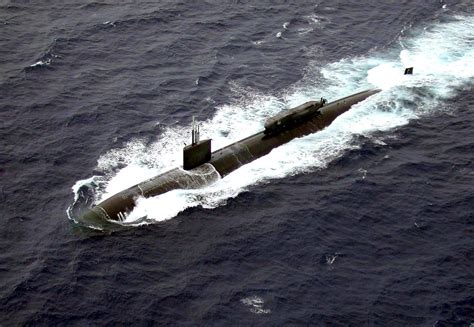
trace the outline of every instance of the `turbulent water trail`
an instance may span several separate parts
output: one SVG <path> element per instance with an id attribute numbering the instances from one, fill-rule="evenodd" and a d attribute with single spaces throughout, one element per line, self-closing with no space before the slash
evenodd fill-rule
<path id="1" fill-rule="evenodd" d="M 195 206 L 210 208 L 225 204 L 227 199 L 234 197 L 250 186 L 273 179 L 322 168 L 349 149 L 356 146 L 353 141 L 355 135 L 362 134 L 369 137 L 376 131 L 386 131 L 408 123 L 412 119 L 444 109 L 447 100 L 455 94 L 457 89 L 470 86 L 474 75 L 474 19 L 470 17 L 454 17 L 452 22 L 427 27 L 420 32 L 413 31 L 412 36 L 400 39 L 400 48 L 366 57 L 346 59 L 321 67 L 309 69 L 304 81 L 298 83 L 284 96 L 279 98 L 254 91 L 244 91 L 236 87 L 234 91 L 241 94 L 246 102 L 228 104 L 217 107 L 213 117 L 202 123 L 201 134 L 213 139 L 213 149 L 217 149 L 262 129 L 265 119 L 281 110 L 323 96 L 330 101 L 373 86 L 383 88 L 382 92 L 355 106 L 325 130 L 293 141 L 274 150 L 270 154 L 244 166 L 208 187 L 194 190 L 176 190 L 150 199 L 139 199 L 137 207 L 127 218 L 127 224 L 140 224 L 145 222 L 139 218 L 147 216 L 147 222 L 170 219 L 187 208 Z M 173 167 L 181 165 L 183 143 L 188 142 L 189 126 L 166 128 L 158 141 L 150 145 L 139 139 L 132 140 L 122 148 L 111 150 L 99 158 L 97 170 L 104 173 L 76 183 L 73 189 L 75 193 L 75 205 L 91 198 L 96 203 L 124 189 Z M 407 77 L 402 75 L 403 67 L 415 66 L 415 75 Z M 308 82 L 317 73 L 324 79 Z M 68 212 L 72 220 L 74 215 L 71 207 Z"/>

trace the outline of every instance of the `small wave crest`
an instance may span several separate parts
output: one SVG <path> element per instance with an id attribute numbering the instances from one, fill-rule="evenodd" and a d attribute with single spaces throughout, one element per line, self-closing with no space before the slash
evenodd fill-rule
<path id="1" fill-rule="evenodd" d="M 30 70 L 48 66 L 56 59 L 61 57 L 59 55 L 55 53 L 55 50 L 59 41 L 62 41 L 58 39 L 54 39 L 54 40 L 48 47 L 44 52 L 45 53 L 32 64 L 27 67 L 26 70 Z"/>
<path id="2" fill-rule="evenodd" d="M 257 296 L 251 296 L 241 300 L 242 303 L 249 308 L 250 312 L 257 314 L 267 314 L 271 313 L 271 310 L 264 307 L 264 303 L 263 299 Z"/>

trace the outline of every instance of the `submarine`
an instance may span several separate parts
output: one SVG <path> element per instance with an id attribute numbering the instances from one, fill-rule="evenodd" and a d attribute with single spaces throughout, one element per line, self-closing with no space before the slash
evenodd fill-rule
<path id="1" fill-rule="evenodd" d="M 274 149 L 297 138 L 320 131 L 331 124 L 338 116 L 346 112 L 354 105 L 381 91 L 380 89 L 369 89 L 328 103 L 324 98 L 314 101 L 310 101 L 288 110 L 283 111 L 274 116 L 267 119 L 264 125 L 264 130 L 212 152 L 211 139 L 200 140 L 199 125 L 193 120 L 191 138 L 191 143 L 183 148 L 183 165 L 146 180 L 120 192 L 103 201 L 83 214 L 81 221 L 95 223 L 103 221 L 115 222 L 123 222 L 136 205 L 137 199 L 153 197 L 177 189 L 196 189 L 204 187 L 213 183 L 244 165 L 264 156 Z M 405 75 L 412 74 L 414 68 L 406 68 Z"/>

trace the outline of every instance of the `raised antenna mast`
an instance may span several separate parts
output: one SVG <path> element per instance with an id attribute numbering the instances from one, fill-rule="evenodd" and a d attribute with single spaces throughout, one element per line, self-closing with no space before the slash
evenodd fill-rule
<path id="1" fill-rule="evenodd" d="M 197 123 L 197 129 L 196 138 L 196 142 L 197 144 L 200 140 L 200 125 L 201 124 Z"/>
<path id="2" fill-rule="evenodd" d="M 200 139 L 200 127 L 199 123 L 197 123 L 196 124 L 195 119 L 193 115 L 192 126 L 192 143 L 193 145 L 199 143 Z"/>
<path id="3" fill-rule="evenodd" d="M 195 141 L 195 119 L 193 115 L 192 120 L 192 144 L 193 146 L 196 142 Z"/>

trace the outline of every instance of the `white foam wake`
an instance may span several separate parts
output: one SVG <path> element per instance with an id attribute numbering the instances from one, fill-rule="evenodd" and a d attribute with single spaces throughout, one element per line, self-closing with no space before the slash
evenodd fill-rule
<path id="1" fill-rule="evenodd" d="M 213 149 L 217 149 L 262 129 L 264 120 L 283 109 L 323 96 L 330 101 L 376 85 L 384 91 L 355 106 L 348 112 L 338 118 L 324 131 L 295 140 L 274 150 L 268 155 L 242 167 L 209 187 L 197 190 L 177 190 L 149 199 L 140 199 L 137 207 L 127 219 L 127 223 L 132 223 L 141 217 L 148 216 L 148 220 L 162 221 L 173 217 L 187 208 L 197 206 L 212 208 L 224 204 L 227 199 L 234 197 L 252 185 L 314 169 L 322 169 L 335 158 L 340 156 L 354 145 L 352 141 L 356 134 L 370 135 L 377 131 L 386 131 L 408 123 L 412 119 L 444 109 L 444 101 L 452 95 L 454 90 L 471 83 L 474 75 L 474 19 L 470 17 L 456 17 L 453 22 L 426 28 L 416 36 L 400 40 L 400 48 L 370 57 L 361 57 L 343 60 L 328 65 L 315 72 L 308 68 L 308 76 L 280 98 L 249 90 L 244 90 L 236 86 L 233 91 L 243 96 L 242 101 L 217 107 L 213 117 L 202 123 L 201 135 L 213 138 Z M 139 139 L 132 140 L 122 148 L 111 150 L 100 158 L 97 169 L 104 172 L 106 179 L 104 186 L 97 190 L 97 202 L 138 182 L 181 164 L 183 142 L 188 142 L 189 126 L 167 128 L 158 141 L 150 145 Z M 402 75 L 403 69 L 409 66 L 415 67 L 415 75 L 406 77 Z M 316 73 L 324 77 L 309 84 L 310 76 Z M 126 167 L 115 173 L 118 166 Z"/>

